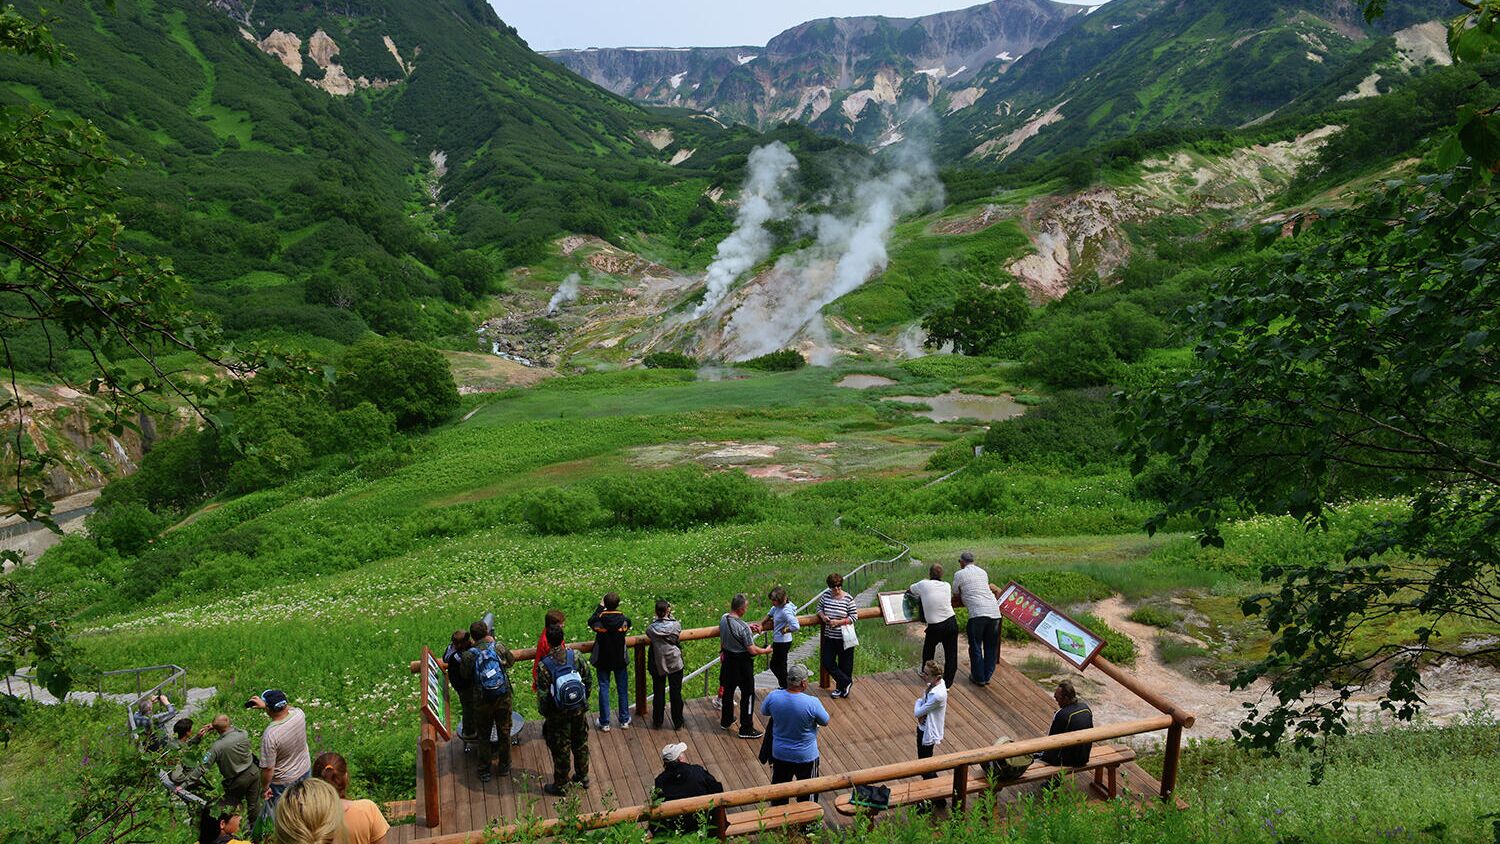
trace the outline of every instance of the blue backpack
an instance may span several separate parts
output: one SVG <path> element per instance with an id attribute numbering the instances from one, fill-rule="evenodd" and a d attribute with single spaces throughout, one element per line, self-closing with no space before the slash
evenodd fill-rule
<path id="1" fill-rule="evenodd" d="M 475 646 L 472 650 L 475 654 L 474 668 L 477 685 L 487 698 L 494 699 L 511 693 L 511 687 L 507 672 L 504 669 L 493 646 L 482 648 Z"/>
<path id="2" fill-rule="evenodd" d="M 565 653 L 565 662 L 560 664 L 550 655 L 542 660 L 552 676 L 550 694 L 554 705 L 564 713 L 574 713 L 582 710 L 587 705 L 587 693 L 581 676 L 574 663 L 574 653 L 570 650 Z"/>

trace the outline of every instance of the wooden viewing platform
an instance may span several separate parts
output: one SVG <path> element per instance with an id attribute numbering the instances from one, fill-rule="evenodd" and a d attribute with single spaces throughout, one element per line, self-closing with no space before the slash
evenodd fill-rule
<path id="1" fill-rule="evenodd" d="M 649 804 L 653 779 L 661 771 L 660 747 L 677 740 L 689 744 L 689 761 L 706 766 L 730 791 L 770 785 L 770 769 L 757 760 L 760 742 L 741 739 L 719 726 L 719 712 L 712 698 L 689 700 L 683 730 L 651 730 L 648 717 L 636 715 L 629 730 L 590 731 L 591 784 L 586 792 L 577 788 L 579 815 Z M 540 787 L 551 779 L 552 760 L 542 739 L 540 721 L 526 722 L 519 746 L 512 748 L 512 776 L 479 782 L 476 763 L 457 740 L 436 743 L 440 826 L 425 827 L 427 786 L 419 756 L 416 810 L 417 824 L 392 828 L 390 841 L 418 840 L 480 830 L 496 821 L 502 826 L 527 818 L 555 818 L 557 800 L 543 795 Z M 850 699 L 830 699 L 826 690 L 811 688 L 830 711 L 832 723 L 819 732 L 822 777 L 916 760 L 916 725 L 910 709 L 924 687 L 915 670 L 857 676 Z M 950 695 L 944 743 L 937 750 L 942 755 L 989 748 L 999 735 L 1021 740 L 1046 735 L 1056 707 L 1049 693 L 1002 659 L 989 687 L 977 687 L 960 674 Z M 1151 799 L 1164 792 L 1162 784 L 1131 762 L 1119 768 L 1122 795 Z M 820 795 L 828 822 L 837 822 L 833 792 Z M 1004 799 L 1041 788 L 1040 784 L 1011 787 L 1001 792 Z M 1180 725 L 1172 727 L 1168 740 L 1180 737 Z M 1071 776 L 1084 786 L 1090 777 L 1076 773 Z M 517 695 L 531 694 L 529 689 L 517 689 Z M 1163 715 L 1161 729 L 1172 719 Z"/>

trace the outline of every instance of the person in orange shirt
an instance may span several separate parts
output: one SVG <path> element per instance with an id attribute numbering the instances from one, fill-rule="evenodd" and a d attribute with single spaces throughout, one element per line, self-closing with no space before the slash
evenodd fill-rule
<path id="1" fill-rule="evenodd" d="M 377 805 L 369 799 L 351 800 L 346 797 L 349 781 L 347 762 L 339 753 L 326 752 L 319 755 L 313 764 L 315 776 L 331 784 L 337 792 L 342 808 L 347 844 L 385 844 L 389 825 Z"/>
<path id="2" fill-rule="evenodd" d="M 562 627 L 565 621 L 565 614 L 560 609 L 551 609 L 546 612 L 544 619 L 544 626 L 536 647 L 536 656 L 533 662 L 533 691 L 537 691 L 537 667 L 545 656 L 549 653 L 550 649 L 547 639 L 547 629 L 553 626 Z"/>

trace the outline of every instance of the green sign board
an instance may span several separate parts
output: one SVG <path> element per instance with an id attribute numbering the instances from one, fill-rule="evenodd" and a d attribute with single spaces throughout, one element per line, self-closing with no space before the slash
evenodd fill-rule
<path id="1" fill-rule="evenodd" d="M 445 741 L 451 738 L 448 723 L 448 689 L 445 673 L 441 665 L 428 648 L 424 647 L 421 680 L 422 709 L 426 717 L 430 718 Z"/>

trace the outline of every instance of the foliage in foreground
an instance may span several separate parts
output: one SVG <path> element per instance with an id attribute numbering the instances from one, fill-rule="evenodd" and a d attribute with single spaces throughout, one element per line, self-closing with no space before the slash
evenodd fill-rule
<path id="1" fill-rule="evenodd" d="M 1245 600 L 1244 612 L 1261 616 L 1274 638 L 1268 655 L 1236 678 L 1241 688 L 1261 677 L 1271 678 L 1276 703 L 1251 710 L 1242 734 L 1257 746 L 1274 747 L 1289 733 L 1305 744 L 1342 729 L 1353 690 L 1387 671 L 1392 681 L 1381 705 L 1407 719 L 1421 706 L 1418 668 L 1433 656 L 1477 657 L 1500 651 L 1494 644 L 1467 649 L 1443 633 L 1463 623 L 1500 627 L 1500 379 L 1500 286 L 1495 260 L 1500 254 L 1500 206 L 1488 191 L 1470 190 L 1451 174 L 1388 186 L 1361 207 L 1319 223 L 1326 238 L 1307 243 L 1268 276 L 1240 271 L 1213 287 L 1210 301 L 1190 311 L 1198 361 L 1186 378 L 1134 394 L 1125 424 L 1138 471 L 1156 454 L 1168 457 L 1179 477 L 1149 529 L 1184 514 L 1201 524 L 1204 544 L 1223 545 L 1219 522 L 1243 512 L 1290 515 L 1311 529 L 1326 527 L 1328 509 L 1339 501 L 1375 490 L 1410 498 L 1411 510 L 1368 528 L 1345 545 L 1343 558 L 1278 562 L 1260 570 L 1268 591 Z M 1361 642 L 1363 625 L 1405 618 L 1411 642 Z M 1331 695 L 1316 691 L 1336 677 Z"/>

